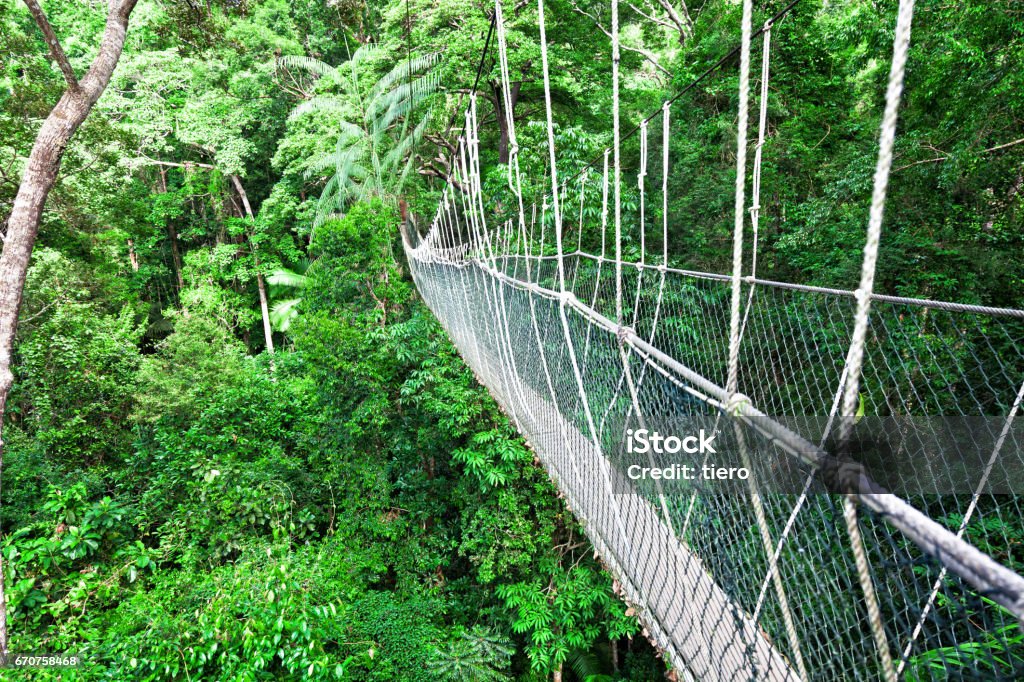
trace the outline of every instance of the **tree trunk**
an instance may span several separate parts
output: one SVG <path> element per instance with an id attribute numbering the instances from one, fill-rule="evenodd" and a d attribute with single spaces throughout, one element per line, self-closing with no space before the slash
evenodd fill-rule
<path id="1" fill-rule="evenodd" d="M 263 325 L 266 347 L 270 355 L 274 355 L 274 348 L 272 336 L 272 329 L 269 318 L 269 311 L 267 294 L 263 275 L 258 271 L 256 276 L 262 316 Z M 259 266 L 257 258 L 257 267 Z"/>
<path id="2" fill-rule="evenodd" d="M 63 154 L 71 137 L 85 119 L 109 82 L 123 49 L 129 16 L 138 0 L 111 0 L 99 52 L 84 78 L 79 82 L 64 68 L 66 60 L 38 6 L 27 2 L 51 49 L 51 54 L 63 69 L 70 85 L 41 127 L 27 163 L 8 221 L 7 231 L 0 260 L 0 475 L 2 475 L 2 420 L 7 398 L 13 383 L 12 364 L 13 350 L 25 280 L 41 217 L 48 194 L 56 180 Z M 2 558 L 0 556 L 0 658 L 6 659 L 8 652 L 8 640 Z"/>
<path id="3" fill-rule="evenodd" d="M 184 285 L 182 264 L 178 241 L 178 236 L 173 223 L 168 221 L 168 235 L 171 247 L 172 259 L 179 294 L 184 289 Z"/>
<path id="4" fill-rule="evenodd" d="M 553 672 L 552 679 L 553 682 L 562 682 L 563 676 L 562 669 L 563 671 L 563 665 L 560 663 Z"/>
<path id="5" fill-rule="evenodd" d="M 256 276 L 260 302 L 266 347 L 270 355 L 274 355 L 274 348 L 272 336 L 272 328 L 270 323 L 268 302 L 263 274 L 259 269 L 259 258 L 250 241 L 250 247 L 253 253 L 257 270 Z M 232 175 L 231 179 L 238 193 L 244 207 L 246 214 L 251 220 L 255 220 L 253 212 L 246 193 L 238 175 Z M 273 370 L 273 363 L 271 359 L 271 367 Z"/>
<path id="6" fill-rule="evenodd" d="M 170 242 L 172 257 L 172 262 L 178 287 L 179 296 L 184 287 L 182 264 L 176 229 L 173 224 L 173 220 L 168 219 L 167 228 Z M 166 169 L 162 166 L 158 168 L 159 172 L 161 193 L 167 194 Z"/>
<path id="7" fill-rule="evenodd" d="M 138 272 L 140 266 L 138 256 L 134 248 L 134 241 L 130 237 L 127 241 L 129 259 L 131 267 L 134 272 Z"/>

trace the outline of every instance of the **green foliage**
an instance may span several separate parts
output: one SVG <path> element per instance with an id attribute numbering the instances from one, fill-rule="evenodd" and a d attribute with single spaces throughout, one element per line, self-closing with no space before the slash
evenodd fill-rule
<path id="1" fill-rule="evenodd" d="M 131 438 L 117 428 L 133 410 L 135 372 L 139 363 L 138 344 L 142 333 L 133 310 L 128 305 L 115 314 L 104 313 L 103 306 L 93 300 L 85 282 L 72 262 L 53 250 L 43 249 L 37 253 L 28 279 L 32 290 L 26 305 L 28 313 L 20 330 L 18 353 L 20 379 L 8 411 L 8 418 L 31 434 L 48 456 L 65 465 L 98 464 L 107 459 L 123 456 Z"/>
<path id="2" fill-rule="evenodd" d="M 1024 633 L 1011 614 L 991 600 L 982 598 L 988 607 L 998 612 L 1003 624 L 983 631 L 976 639 L 951 646 L 934 648 L 919 653 L 908 659 L 907 679 L 916 682 L 927 680 L 948 679 L 951 675 L 962 674 L 976 676 L 980 673 L 997 677 L 1006 672 L 1019 669 L 1024 663 Z"/>
<path id="3" fill-rule="evenodd" d="M 418 219 L 433 214 L 455 134 L 480 60 L 490 9 L 464 0 L 373 3 L 265 0 L 170 3 L 140 0 L 112 86 L 69 146 L 42 224 L 23 303 L 15 361 L 16 382 L 4 423 L 3 548 L 15 649 L 85 652 L 93 663 L 75 674 L 84 679 L 537 679 L 559 669 L 575 679 L 655 679 L 665 668 L 637 637 L 615 671 L 608 651 L 638 630 L 543 470 L 417 297 L 400 254 L 396 198 L 405 198 Z M 973 1 L 918 9 L 877 288 L 896 293 L 1018 306 L 1022 294 L 1020 132 L 1024 28 L 1010 4 Z M 767 277 L 846 286 L 856 280 L 891 36 L 892 3 L 801 3 L 773 32 L 772 75 L 764 164 L 759 272 Z M 691 90 L 672 107 L 668 218 L 670 259 L 677 265 L 714 269 L 729 263 L 735 156 L 736 70 L 728 67 Z M 606 4 L 584 1 L 546 4 L 560 177 L 576 174 L 610 142 L 610 86 Z M 627 128 L 711 65 L 737 41 L 740 5 L 714 0 L 693 11 L 694 31 L 685 37 L 622 6 L 623 45 L 652 54 L 664 72 L 628 48 L 622 53 L 622 114 Z M 65 85 L 23 4 L 0 2 L 0 217 L 8 213 L 39 124 Z M 526 198 L 549 190 L 535 6 L 505 7 L 511 76 L 519 86 L 515 112 Z M 988 634 L 958 648 L 942 640 L 910 661 L 909 673 L 923 679 L 960 666 L 995 675 L 1021 665 L 1019 632 L 988 606 L 955 601 L 943 591 L 940 605 L 984 616 Z M 502 155 L 499 66 L 485 58 L 477 98 L 488 220 L 506 220 L 515 208 Z M 91 58 L 104 23 L 102 3 L 49 3 L 44 7 L 79 73 Z M 977 342 L 921 321 L 920 332 L 888 340 L 898 353 L 921 359 L 918 374 L 947 382 L 946 352 L 966 356 Z M 584 192 L 584 212 L 565 211 L 566 236 L 598 251 L 602 174 L 596 166 L 568 196 L 573 207 Z M 1020 525 L 979 513 L 964 532 L 971 542 L 1019 570 Z M 702 332 L 691 318 L 698 309 L 728 304 L 710 291 L 667 292 L 663 329 L 697 347 Z M 636 137 L 624 146 L 624 249 L 639 255 Z M 774 340 L 846 351 L 821 309 L 781 311 L 807 338 Z M 278 341 L 273 370 L 264 349 L 257 281 L 268 284 Z M 885 402 L 884 387 L 865 386 L 861 403 L 869 416 Z M 231 176 L 238 176 L 253 212 L 250 219 Z M 663 218 L 658 206 L 647 213 L 648 228 Z"/>
<path id="4" fill-rule="evenodd" d="M 109 645 L 100 640 L 92 644 L 114 670 L 145 680 L 228 679 L 344 679 L 348 668 L 359 660 L 372 664 L 373 643 L 344 644 L 346 614 L 338 601 L 313 586 L 330 577 L 339 586 L 345 578 L 319 566 L 320 554 L 302 551 L 287 559 L 269 551 L 245 553 L 236 563 L 207 573 L 185 576 L 172 573 L 159 577 L 150 590 L 139 592 L 111 615 L 112 636 Z"/>
<path id="5" fill-rule="evenodd" d="M 244 381 L 244 369 L 253 362 L 245 357 L 245 349 L 231 333 L 253 318 L 253 312 L 241 306 L 230 293 L 218 288 L 207 286 L 185 292 L 181 311 L 165 311 L 175 325 L 172 334 L 158 344 L 157 352 L 144 358 L 139 371 L 138 418 L 147 422 L 164 417 L 184 419 L 195 415 L 195 406 L 202 403 L 222 386 L 234 386 Z"/>
<path id="6" fill-rule="evenodd" d="M 605 627 L 610 638 L 619 638 L 635 631 L 635 620 L 625 615 L 626 607 L 612 596 L 608 576 L 599 570 L 577 563 L 565 570 L 558 568 L 553 570 L 546 584 L 539 579 L 497 586 L 497 594 L 515 614 L 512 623 L 513 632 L 527 635 L 527 654 L 534 670 L 552 671 L 566 662 L 571 652 L 592 648 Z"/>
<path id="7" fill-rule="evenodd" d="M 508 668 L 513 651 L 507 638 L 496 635 L 484 628 L 477 626 L 468 631 L 458 632 L 456 636 L 437 649 L 436 658 L 430 662 L 430 669 L 443 680 L 454 682 L 496 682 L 509 679 L 503 671 Z"/>
<path id="8" fill-rule="evenodd" d="M 330 174 L 317 207 L 315 226 L 342 212 L 350 203 L 375 197 L 390 198 L 400 193 L 406 183 L 415 158 L 412 152 L 422 139 L 430 120 L 430 106 L 425 104 L 438 87 L 438 80 L 430 71 L 437 61 L 437 54 L 430 54 L 400 62 L 368 88 L 364 85 L 367 73 L 372 73 L 383 49 L 378 46 L 364 45 L 354 52 L 343 65 L 332 67 L 311 57 L 299 56 L 281 57 L 280 64 L 285 68 L 302 69 L 320 77 L 322 81 L 341 88 L 341 95 L 317 95 L 300 104 L 292 113 L 293 118 L 309 113 L 326 112 L 340 114 L 339 128 L 335 149 L 314 159 L 306 170 L 306 178 L 320 176 L 327 170 Z"/>

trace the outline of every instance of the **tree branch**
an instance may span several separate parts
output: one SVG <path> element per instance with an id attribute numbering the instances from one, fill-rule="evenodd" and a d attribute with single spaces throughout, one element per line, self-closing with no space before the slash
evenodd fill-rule
<path id="1" fill-rule="evenodd" d="M 916 161 L 897 168 L 892 171 L 894 173 L 917 165 L 943 162 L 949 159 L 949 155 Z M 984 154 L 995 152 L 1021 144 L 1024 144 L 1024 137 L 1010 142 L 984 149 L 979 153 Z M 939 153 L 945 153 L 931 145 L 925 145 L 927 148 Z"/>
<path id="2" fill-rule="evenodd" d="M 36 0 L 24 0 L 29 10 L 43 34 L 51 55 L 60 68 L 70 89 L 77 92 L 80 87 L 76 76 L 61 45 L 44 12 Z"/>
<path id="3" fill-rule="evenodd" d="M 151 158 L 147 156 L 143 155 L 143 158 L 147 163 L 160 166 L 186 168 L 196 167 L 211 170 L 217 170 L 214 165 L 191 161 L 179 162 L 165 161 Z"/>
<path id="4" fill-rule="evenodd" d="M 692 35 L 693 31 L 693 22 L 686 5 L 685 0 L 681 0 L 681 10 L 682 14 L 676 11 L 669 0 L 656 0 L 669 16 L 671 20 L 677 27 L 680 34 L 680 42 Z"/>
<path id="5" fill-rule="evenodd" d="M 653 23 L 678 32 L 681 29 L 675 24 L 655 16 L 651 8 L 648 8 L 649 13 L 645 12 L 632 3 L 627 3 L 630 8 L 636 13 Z"/>
<path id="6" fill-rule="evenodd" d="M 620 43 L 620 47 L 625 50 L 633 52 L 642 56 L 647 61 L 670 78 L 673 74 L 663 67 L 659 62 L 654 54 L 642 48 L 633 47 Z M 570 0 L 573 10 L 578 13 L 589 18 L 595 25 L 600 30 L 611 39 L 611 34 L 599 21 L 597 17 L 581 9 L 575 0 Z"/>
<path id="7" fill-rule="evenodd" d="M 949 158 L 945 156 L 941 156 L 934 158 L 921 160 L 907 164 L 903 166 L 897 168 L 892 171 L 894 173 L 917 165 L 924 164 L 928 164 L 932 163 L 943 162 Z"/>
<path id="8" fill-rule="evenodd" d="M 1024 143 L 1024 137 L 1007 143 L 985 149 L 984 152 L 988 153 L 1001 150 L 1007 148 L 1020 144 Z"/>

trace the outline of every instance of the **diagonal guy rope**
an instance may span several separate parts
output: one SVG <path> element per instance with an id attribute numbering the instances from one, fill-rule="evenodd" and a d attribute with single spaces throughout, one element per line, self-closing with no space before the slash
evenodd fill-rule
<path id="1" fill-rule="evenodd" d="M 896 25 L 892 60 L 881 127 L 879 146 L 860 285 L 857 291 L 857 304 L 850 348 L 846 364 L 847 374 L 843 399 L 839 441 L 843 448 L 849 437 L 859 402 L 859 390 L 881 233 L 899 109 L 910 42 L 914 0 L 900 0 Z M 853 495 L 845 495 L 843 502 L 844 517 L 855 558 L 859 581 L 863 590 L 870 623 L 884 677 L 889 682 L 895 682 L 896 675 L 868 563 L 867 555 L 858 523 L 856 501 Z"/>

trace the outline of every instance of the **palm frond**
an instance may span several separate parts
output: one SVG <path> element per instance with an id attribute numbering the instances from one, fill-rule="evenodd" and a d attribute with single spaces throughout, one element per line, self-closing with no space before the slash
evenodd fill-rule
<path id="1" fill-rule="evenodd" d="M 286 68 L 296 68 L 304 70 L 319 76 L 335 76 L 337 71 L 336 67 L 331 66 L 319 60 L 312 57 L 296 55 L 286 55 L 277 58 L 277 63 Z"/>
<path id="2" fill-rule="evenodd" d="M 365 150 L 366 145 L 365 132 L 357 126 L 343 121 L 340 125 L 341 130 L 333 152 L 322 153 L 309 162 L 305 171 L 304 177 L 308 179 L 315 176 L 328 169 L 338 169 L 356 161 L 361 157 Z"/>
<path id="3" fill-rule="evenodd" d="M 375 132 L 387 129 L 397 120 L 407 115 L 414 107 L 419 105 L 437 91 L 440 83 L 439 75 L 431 74 L 410 83 L 402 83 L 392 90 L 378 98 L 372 103 L 369 111 L 374 117 L 371 122 L 371 126 Z M 380 111 L 385 105 L 387 109 L 381 117 Z"/>
<path id="4" fill-rule="evenodd" d="M 318 95 L 299 104 L 289 115 L 289 119 L 293 119 L 305 114 L 313 112 L 334 112 L 347 113 L 352 109 L 343 99 L 337 96 L 325 95 Z"/>
<path id="5" fill-rule="evenodd" d="M 415 149 L 422 139 L 429 121 L 429 100 L 439 89 L 441 77 L 432 70 L 441 57 L 437 52 L 423 55 L 396 64 L 367 91 L 360 80 L 370 73 L 362 67 L 383 52 L 379 45 L 363 45 L 351 55 L 350 59 L 333 70 L 334 75 L 344 77 L 342 96 L 317 96 L 295 108 L 291 116 L 317 111 L 341 112 L 339 132 L 333 152 L 319 155 L 307 162 L 306 178 L 330 174 L 316 207 L 313 229 L 340 212 L 351 202 L 372 196 L 389 194 L 405 186 L 413 166 Z M 326 74 L 326 64 L 289 59 L 288 63 Z M 414 110 L 427 112 L 413 125 L 412 114 Z M 353 121 L 353 115 L 360 110 L 362 119 Z M 349 69 L 350 75 L 345 75 L 345 67 Z"/>
<path id="6" fill-rule="evenodd" d="M 291 324 L 299 314 L 298 307 L 301 302 L 301 298 L 295 298 L 278 301 L 269 312 L 270 323 L 281 332 L 286 332 L 290 328 Z"/>
<path id="7" fill-rule="evenodd" d="M 339 179 L 337 175 L 332 175 L 325 186 L 317 203 L 313 224 L 313 228 L 320 227 L 331 213 L 337 211 L 342 201 L 339 197 Z"/>
<path id="8" fill-rule="evenodd" d="M 351 56 L 346 64 L 350 66 L 356 66 L 367 60 L 372 58 L 380 54 L 382 49 L 382 45 L 375 43 L 369 43 L 360 46 Z"/>
<path id="9" fill-rule="evenodd" d="M 431 119 L 431 114 L 428 110 L 420 119 L 412 131 L 403 137 L 388 154 L 385 158 L 385 165 L 395 166 L 419 144 L 423 137 Z"/>
<path id="10" fill-rule="evenodd" d="M 410 150 L 421 140 L 430 119 L 430 115 L 428 112 L 422 119 L 414 130 L 412 135 L 407 136 Z M 396 185 L 398 192 L 404 187 L 413 164 L 415 156 L 409 152 L 406 163 Z"/>
<path id="11" fill-rule="evenodd" d="M 309 278 L 305 275 L 286 268 L 278 268 L 271 273 L 267 278 L 267 282 L 274 286 L 282 286 L 294 288 L 303 288 L 308 284 Z"/>
<path id="12" fill-rule="evenodd" d="M 398 82 L 409 80 L 413 76 L 418 76 L 427 72 L 439 61 L 439 53 L 430 53 L 426 55 L 414 57 L 410 60 L 405 60 L 395 65 L 390 72 L 377 81 L 370 93 L 371 100 L 390 89 Z"/>

